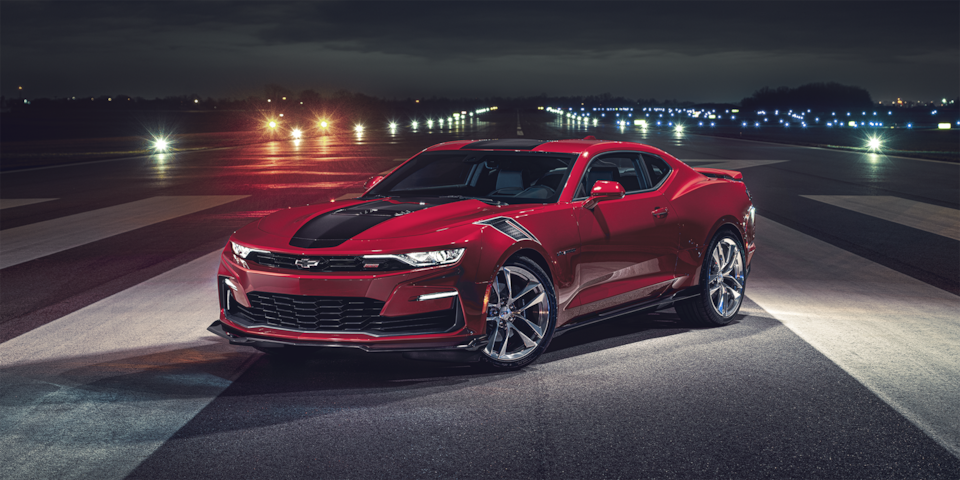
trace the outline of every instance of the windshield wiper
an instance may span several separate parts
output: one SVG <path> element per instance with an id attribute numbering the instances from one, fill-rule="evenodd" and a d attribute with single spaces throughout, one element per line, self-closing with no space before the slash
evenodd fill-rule
<path id="1" fill-rule="evenodd" d="M 485 203 L 501 206 L 504 205 L 508 205 L 507 203 L 492 199 L 487 198 L 470 196 L 456 195 L 445 195 L 438 198 L 454 198 L 464 200 L 471 199 L 478 200 Z"/>

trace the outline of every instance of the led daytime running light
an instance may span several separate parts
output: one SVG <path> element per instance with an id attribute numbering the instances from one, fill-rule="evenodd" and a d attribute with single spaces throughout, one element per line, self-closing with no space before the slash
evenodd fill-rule
<path id="1" fill-rule="evenodd" d="M 363 259 L 394 259 L 415 267 L 426 267 L 452 264 L 458 262 L 463 255 L 465 248 L 458 248 L 455 249 L 420 252 L 413 252 L 402 254 L 364 255 Z"/>
<path id="2" fill-rule="evenodd" d="M 270 253 L 266 251 L 258 249 L 250 248 L 232 241 L 231 242 L 231 246 L 233 253 L 241 258 L 246 259 L 251 252 Z"/>

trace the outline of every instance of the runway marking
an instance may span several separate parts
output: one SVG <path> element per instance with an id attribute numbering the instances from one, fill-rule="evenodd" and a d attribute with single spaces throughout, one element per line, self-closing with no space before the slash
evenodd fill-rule
<path id="1" fill-rule="evenodd" d="M 30 199 L 0 199 L 0 210 L 9 208 L 13 208 L 23 206 L 39 203 L 50 201 L 57 200 L 57 198 L 34 198 Z"/>
<path id="2" fill-rule="evenodd" d="M 524 134 L 521 127 L 520 120 L 520 116 L 518 112 L 517 117 L 517 136 L 524 136 Z"/>
<path id="3" fill-rule="evenodd" d="M 218 315 L 215 275 L 220 255 L 220 249 L 1 344 L 0 352 L 0 432 L 0 463 L 4 478 L 123 478 L 205 407 L 238 377 L 257 356 L 252 350 L 233 347 L 205 330 Z"/>
<path id="4" fill-rule="evenodd" d="M 758 218 L 758 251 L 749 280 L 748 297 L 829 358 L 955 455 L 960 456 L 960 338 L 959 297 L 767 219 Z"/>
<path id="5" fill-rule="evenodd" d="M 689 160 L 681 160 L 685 163 L 693 162 L 697 164 L 690 166 L 697 167 L 713 168 L 738 171 L 747 168 L 787 162 L 789 160 L 722 160 L 712 159 L 696 160 L 693 159 Z"/>
<path id="6" fill-rule="evenodd" d="M 800 195 L 806 198 L 914 228 L 957 240 L 960 240 L 960 210 L 915 201 L 893 196 L 835 195 Z"/>
<path id="7" fill-rule="evenodd" d="M 0 231 L 0 269 L 5 268 L 147 226 L 235 201 L 247 197 L 246 195 L 233 196 L 159 196 L 137 201 Z"/>

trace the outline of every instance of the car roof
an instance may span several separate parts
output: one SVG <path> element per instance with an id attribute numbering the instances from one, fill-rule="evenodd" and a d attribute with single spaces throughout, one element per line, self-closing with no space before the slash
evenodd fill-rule
<path id="1" fill-rule="evenodd" d="M 468 140 L 447 142 L 428 147 L 425 151 L 461 150 L 473 150 L 486 151 L 493 150 L 544 152 L 574 154 L 579 154 L 593 147 L 617 146 L 626 149 L 646 151 L 654 153 L 660 150 L 640 143 L 589 139 L 542 140 L 521 138 L 509 139 Z"/>

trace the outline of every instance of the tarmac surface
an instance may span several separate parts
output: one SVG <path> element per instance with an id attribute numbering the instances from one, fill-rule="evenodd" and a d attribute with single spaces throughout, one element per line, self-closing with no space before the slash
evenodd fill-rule
<path id="1" fill-rule="evenodd" d="M 132 157 L 0 173 L 0 478 L 455 478 L 960 478 L 960 164 L 609 126 L 573 127 L 548 115 L 503 113 L 478 118 L 453 129 L 374 129 L 205 150 Z M 741 314 L 730 327 L 695 330 L 680 324 L 673 310 L 619 318 L 558 338 L 539 361 L 519 372 L 492 374 L 453 364 L 418 362 L 395 355 L 336 351 L 297 361 L 281 360 L 224 341 L 205 330 L 219 311 L 214 280 L 220 250 L 232 231 L 274 210 L 356 194 L 365 178 L 391 169 L 426 146 L 453 139 L 519 137 L 548 139 L 584 137 L 639 141 L 661 148 L 692 165 L 742 170 L 758 211 L 758 247 Z"/>

